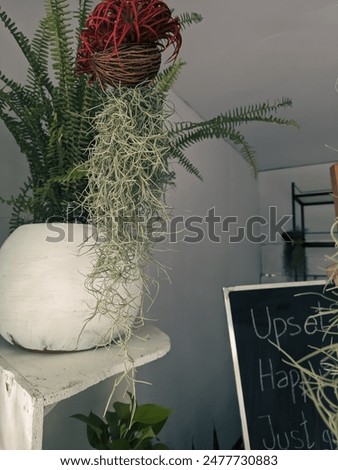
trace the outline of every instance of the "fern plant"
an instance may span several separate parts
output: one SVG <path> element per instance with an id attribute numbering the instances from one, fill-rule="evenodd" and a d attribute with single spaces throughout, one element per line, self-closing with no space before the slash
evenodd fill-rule
<path id="1" fill-rule="evenodd" d="M 94 136 L 89 120 L 96 112 L 101 102 L 100 96 L 102 92 L 97 86 L 89 86 L 85 77 L 74 74 L 75 54 L 79 41 L 78 36 L 92 5 L 92 0 L 80 0 L 78 10 L 72 14 L 67 0 L 45 0 L 45 14 L 39 24 L 32 41 L 18 30 L 15 23 L 4 11 L 0 11 L 0 19 L 15 40 L 27 60 L 28 66 L 27 75 L 25 83 L 18 83 L 0 72 L 0 117 L 14 137 L 22 153 L 26 156 L 29 166 L 30 175 L 17 196 L 7 200 L 1 199 L 13 206 L 10 227 L 11 231 L 21 224 L 51 220 L 60 221 L 76 219 L 80 216 L 76 211 L 77 195 L 82 193 L 86 184 L 85 178 L 75 181 L 64 182 L 65 175 L 74 167 L 87 159 L 89 145 Z M 75 32 L 70 26 L 70 20 L 76 20 L 78 25 Z"/>
<path id="2" fill-rule="evenodd" d="M 74 73 L 76 53 L 80 46 L 80 34 L 93 4 L 92 0 L 79 0 L 79 6 L 76 12 L 70 12 L 68 0 L 44 0 L 45 12 L 31 41 L 16 26 L 15 22 L 4 11 L 0 11 L 0 19 L 13 37 L 27 60 L 28 68 L 25 83 L 17 83 L 0 70 L 0 117 L 14 137 L 22 153 L 26 156 L 29 166 L 30 175 L 18 194 L 6 200 L 0 197 L 1 202 L 12 205 L 11 230 L 22 224 L 31 222 L 87 220 L 87 213 L 78 204 L 87 185 L 86 172 L 73 172 L 75 168 L 88 160 L 89 148 L 95 136 L 92 119 L 102 107 L 104 102 L 104 91 L 96 84 L 89 85 L 85 75 Z M 210 120 L 198 123 L 182 122 L 167 124 L 170 138 L 170 159 L 178 162 L 189 172 L 201 178 L 199 171 L 186 157 L 185 151 L 189 146 L 202 140 L 215 137 L 227 140 L 240 147 L 241 154 L 255 172 L 254 151 L 238 128 L 243 124 L 252 121 L 257 121 L 296 126 L 294 121 L 276 117 L 279 109 L 291 106 L 291 100 L 285 99 L 273 104 L 268 102 L 231 111 Z M 155 91 L 168 94 L 185 62 L 178 60 L 159 74 L 154 86 Z M 202 20 L 201 14 L 185 13 L 178 18 L 182 29 Z M 75 31 L 70 27 L 70 20 L 77 20 L 77 27 Z"/>
<path id="3" fill-rule="evenodd" d="M 266 102 L 237 109 L 231 110 L 212 119 L 200 123 L 190 122 L 178 122 L 170 126 L 170 131 L 174 138 L 174 142 L 172 152 L 174 157 L 176 158 L 189 170 L 184 151 L 193 144 L 206 139 L 215 138 L 221 138 L 232 143 L 239 148 L 241 154 L 244 159 L 251 167 L 255 175 L 256 173 L 255 152 L 242 133 L 239 128 L 242 125 L 251 122 L 261 122 L 295 126 L 298 126 L 293 120 L 280 118 L 276 115 L 280 109 L 289 107 L 293 104 L 287 97 L 272 103 Z M 196 168 L 192 170 L 201 180 L 201 176 Z"/>

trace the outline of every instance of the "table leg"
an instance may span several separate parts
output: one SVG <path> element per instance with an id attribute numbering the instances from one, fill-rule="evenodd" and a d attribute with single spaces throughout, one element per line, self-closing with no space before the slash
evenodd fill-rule
<path id="1" fill-rule="evenodd" d="M 8 370 L 0 365 L 0 449 L 7 450 L 20 450 L 41 449 L 42 445 L 43 421 L 43 402 L 42 398 L 20 375 L 13 371 Z"/>

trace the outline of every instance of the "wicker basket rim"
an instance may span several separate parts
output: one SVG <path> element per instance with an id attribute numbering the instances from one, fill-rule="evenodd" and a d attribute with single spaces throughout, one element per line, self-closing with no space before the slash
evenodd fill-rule
<path id="1" fill-rule="evenodd" d="M 150 52 L 153 52 L 157 54 L 162 52 L 164 48 L 159 45 L 150 43 L 140 43 L 142 44 L 135 43 L 123 44 L 118 47 L 116 51 L 114 48 L 108 48 L 104 51 L 94 52 L 93 57 L 110 55 L 114 56 L 115 54 L 116 56 L 121 54 L 126 53 L 132 50 L 140 52 L 146 50 Z"/>

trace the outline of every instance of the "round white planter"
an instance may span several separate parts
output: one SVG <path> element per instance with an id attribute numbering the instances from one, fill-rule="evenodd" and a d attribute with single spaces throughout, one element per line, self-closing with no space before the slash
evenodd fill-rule
<path id="1" fill-rule="evenodd" d="M 11 234 L 0 249 L 0 334 L 9 342 L 30 349 L 44 351 L 65 351 L 84 350 L 107 344 L 107 338 L 122 335 L 125 328 L 118 322 L 114 322 L 114 311 L 109 316 L 97 315 L 90 319 L 96 302 L 94 297 L 84 286 L 86 276 L 90 271 L 95 255 L 94 250 L 90 249 L 94 243 L 92 227 L 87 225 L 54 223 L 52 224 L 34 224 L 21 226 Z M 131 284 L 118 286 L 119 294 L 126 296 L 126 290 L 136 300 L 124 310 L 122 317 L 127 319 L 128 326 L 132 325 L 139 311 L 141 301 L 142 281 Z"/>

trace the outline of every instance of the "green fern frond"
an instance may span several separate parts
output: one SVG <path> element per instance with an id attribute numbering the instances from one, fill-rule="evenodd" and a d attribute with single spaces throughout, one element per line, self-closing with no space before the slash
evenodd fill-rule
<path id="1" fill-rule="evenodd" d="M 230 121 L 236 125 L 241 125 L 253 121 L 273 123 L 295 127 L 300 127 L 294 120 L 279 118 L 275 116 L 280 109 L 290 108 L 292 105 L 292 101 L 287 98 L 282 98 L 281 100 L 277 100 L 272 103 L 268 101 L 262 103 L 236 108 L 224 114 L 217 116 L 213 121 Z"/>
<path id="2" fill-rule="evenodd" d="M 85 26 L 86 20 L 92 10 L 93 2 L 92 0 L 79 0 L 79 9 L 74 13 L 74 17 L 77 21 L 76 35 L 78 38 L 78 46 L 77 44 L 78 48 L 80 44 L 80 33 Z"/>
<path id="3" fill-rule="evenodd" d="M 235 145 L 239 144 L 243 144 L 244 138 L 241 134 L 237 133 L 231 123 L 227 123 L 229 124 L 225 126 L 219 126 L 211 124 L 205 126 L 201 126 L 185 132 L 177 137 L 175 144 L 176 148 L 182 151 L 186 150 L 192 145 L 207 139 L 217 138 L 221 138 L 227 141 L 231 142 Z M 255 172 L 255 165 L 247 146 L 245 146 L 246 152 L 244 156 L 246 156 L 246 160 Z M 175 135 L 175 132 L 172 134 Z M 241 135 L 242 141 L 240 138 Z"/>
<path id="4" fill-rule="evenodd" d="M 0 71 L 0 83 L 2 82 L 3 86 L 0 90 L 0 106 L 3 112 L 9 112 L 13 118 L 13 113 L 24 122 L 27 118 L 31 123 L 36 110 L 34 109 L 39 108 L 39 120 L 44 111 L 43 106 L 39 106 L 39 102 L 37 102 L 36 96 L 26 87 L 8 78 Z"/>
<path id="5" fill-rule="evenodd" d="M 2 91 L 4 91 L 6 87 L 11 88 L 9 89 L 21 97 L 19 98 L 25 100 L 25 104 L 29 102 L 30 104 L 34 104 L 35 102 L 34 95 L 28 90 L 23 86 L 12 79 L 9 79 L 5 74 L 0 71 L 0 82 L 3 82 L 4 86 L 2 87 Z"/>
<path id="6" fill-rule="evenodd" d="M 31 170 L 35 168 L 37 172 L 43 172 L 43 169 L 40 164 L 39 155 L 43 154 L 46 141 L 46 137 L 40 125 L 40 117 L 39 108 L 37 108 L 33 111 L 30 107 L 30 103 L 26 104 L 24 100 L 19 97 L 16 93 L 6 93 L 2 90 L 0 90 L 0 103 L 2 103 L 0 110 L 0 116 L 11 133 L 12 133 L 20 147 L 21 151 L 26 154 Z M 17 119 L 3 109 L 5 104 L 13 114 L 13 111 L 17 117 Z"/>
<path id="7" fill-rule="evenodd" d="M 232 144 L 236 146 L 240 146 L 240 153 L 245 162 L 248 164 L 254 176 L 257 177 L 257 168 L 255 155 L 255 151 L 251 145 L 247 141 L 243 135 L 239 131 L 235 131 L 226 137 L 224 136 L 223 138 L 228 141 Z"/>
<path id="8" fill-rule="evenodd" d="M 203 140 L 215 138 L 221 138 L 235 146 L 241 145 L 240 152 L 245 161 L 248 163 L 252 171 L 256 174 L 255 154 L 253 148 L 250 146 L 241 133 L 232 128 L 232 126 L 226 127 L 219 127 L 209 125 L 186 133 L 177 138 L 175 142 L 175 147 L 177 152 L 180 151 L 182 152 L 192 145 L 203 141 Z"/>
<path id="9" fill-rule="evenodd" d="M 33 206 L 34 204 L 32 195 L 33 183 L 29 177 L 28 181 L 24 182 L 22 186 L 18 195 L 7 202 L 12 202 L 12 211 L 11 218 L 9 224 L 10 232 L 14 231 L 18 226 L 25 224 L 30 223 L 34 221 L 33 215 L 34 211 Z M 2 202 L 4 200 L 1 198 Z"/>
<path id="10" fill-rule="evenodd" d="M 65 95 L 64 104 L 67 104 L 67 108 L 71 110 L 71 104 L 70 89 L 75 79 L 74 74 L 74 47 L 72 35 L 72 30 L 70 25 L 71 17 L 67 0 L 45 0 L 45 8 L 47 15 L 47 25 L 51 47 L 52 66 L 60 89 Z"/>
<path id="11" fill-rule="evenodd" d="M 87 83 L 85 77 L 74 75 L 75 53 L 74 46 L 77 42 L 73 39 L 69 21 L 71 17 L 68 0 L 45 0 L 45 6 L 49 20 L 49 35 L 51 46 L 51 54 L 55 76 L 58 81 L 58 85 L 53 96 L 53 102 L 54 112 L 57 116 L 57 123 L 51 122 L 50 127 L 55 136 L 51 136 L 49 148 L 47 150 L 47 159 L 51 162 L 56 156 L 63 170 L 74 162 L 74 155 L 81 155 L 77 148 L 81 143 L 89 139 L 83 134 L 90 129 L 81 116 L 87 104 L 92 105 L 92 98 L 87 102 L 87 96 L 91 98 L 96 92 Z M 80 21 L 84 22 L 84 16 L 89 8 L 91 2 L 85 2 L 80 5 L 77 15 Z M 51 176 L 62 173 L 61 168 L 51 170 Z M 78 110 L 78 116 L 75 115 Z"/>
<path id="12" fill-rule="evenodd" d="M 176 134 L 185 133 L 195 129 L 212 127 L 216 129 L 226 128 L 230 130 L 247 123 L 252 122 L 262 122 L 271 123 L 299 128 L 298 122 L 291 119 L 280 118 L 274 115 L 282 108 L 290 107 L 292 104 L 291 100 L 284 98 L 271 104 L 270 105 L 269 101 L 259 104 L 236 108 L 209 120 L 195 123 L 193 122 L 180 122 L 175 124 L 174 131 Z"/>
<path id="13" fill-rule="evenodd" d="M 6 79 L 2 74 L 0 80 L 7 83 L 0 91 L 0 105 L 13 111 L 20 119 L 24 120 L 26 117 L 31 115 L 31 108 L 39 105 L 36 100 L 33 94 L 25 88 L 14 82 Z M 5 91 L 7 86 L 11 85 L 11 90 Z M 40 108 L 40 112 L 42 111 Z"/>
<path id="14" fill-rule="evenodd" d="M 186 63 L 180 59 L 173 64 L 168 67 L 158 74 L 154 87 L 154 90 L 160 93 L 167 93 L 171 90 L 180 73 L 182 68 Z"/>
<path id="15" fill-rule="evenodd" d="M 47 25 L 47 18 L 42 18 L 39 24 L 32 41 L 31 46 L 32 51 L 38 60 L 39 68 L 43 76 L 48 77 L 49 71 L 49 49 Z M 30 64 L 27 74 L 27 80 L 28 84 L 27 87 L 34 95 L 37 100 L 43 101 L 44 111 L 50 119 L 53 110 L 50 101 L 50 95 L 45 90 L 43 80 L 41 83 L 40 75 L 36 75 L 34 68 Z M 48 92 L 51 93 L 52 89 Z"/>
<path id="16" fill-rule="evenodd" d="M 202 15 L 198 13 L 195 12 L 187 13 L 186 12 L 181 14 L 180 13 L 179 18 L 180 24 L 182 28 L 183 29 L 194 24 L 200 23 L 203 19 Z"/>
<path id="17" fill-rule="evenodd" d="M 27 85 L 20 84 L 0 73 L 0 117 L 14 137 L 22 153 L 26 155 L 29 166 L 33 191 L 30 195 L 31 208 L 33 212 L 32 221 L 43 222 L 50 217 L 62 218 L 66 206 L 73 204 L 79 194 L 83 193 L 86 182 L 84 177 L 66 183 L 62 181 L 70 170 L 88 158 L 88 149 L 94 135 L 89 118 L 96 113 L 98 105 L 102 103 L 102 90 L 88 84 L 85 76 L 74 75 L 75 49 L 78 39 L 78 34 L 92 3 L 87 0 L 81 0 L 76 13 L 71 13 L 67 0 L 45 0 L 45 16 L 40 23 L 31 43 L 23 33 L 19 33 L 15 24 L 3 10 L 0 15 L 2 21 L 9 30 L 23 52 L 28 62 Z M 22 199 L 12 199 L 13 209 L 12 227 L 24 221 Z M 79 19 L 76 35 L 70 22 L 74 18 Z M 50 78 L 50 62 L 53 66 L 55 86 Z"/>
<path id="18" fill-rule="evenodd" d="M 72 144 L 76 149 L 81 148 L 85 149 L 82 153 L 77 150 L 76 155 L 78 157 L 72 159 L 69 166 L 73 166 L 81 163 L 88 157 L 88 148 L 91 142 L 94 137 L 91 123 L 91 119 L 102 107 L 104 102 L 102 90 L 98 84 L 89 85 L 86 77 L 82 76 L 77 76 L 77 80 L 74 84 L 73 92 L 74 98 L 74 106 L 70 114 L 72 121 L 73 136 L 72 140 Z"/>
<path id="19" fill-rule="evenodd" d="M 280 118 L 274 115 L 280 110 L 292 106 L 291 100 L 284 98 L 271 104 L 268 100 L 260 104 L 237 108 L 224 114 L 221 114 L 212 119 L 201 122 L 181 122 L 169 124 L 170 128 L 171 134 L 176 140 L 176 145 L 178 149 L 185 150 L 191 145 L 206 139 L 215 138 L 221 138 L 237 146 L 239 145 L 242 156 L 256 174 L 255 154 L 253 149 L 237 129 L 241 125 L 251 122 L 262 122 L 295 127 L 299 127 L 297 123 L 291 119 Z"/>
<path id="20" fill-rule="evenodd" d="M 198 179 L 203 180 L 201 175 L 197 167 L 193 165 L 185 154 L 178 147 L 174 145 L 171 149 L 171 157 L 173 160 L 177 160 L 178 163 L 189 173 L 195 175 Z"/>
<path id="21" fill-rule="evenodd" d="M 14 204 L 15 200 L 14 196 L 11 196 L 10 199 L 6 199 L 1 196 L 0 197 L 0 201 L 1 203 L 6 205 L 11 206 Z"/>
<path id="22" fill-rule="evenodd" d="M 30 45 L 30 41 L 22 32 L 18 31 L 15 23 L 3 10 L 0 14 L 0 18 L 13 37 L 26 58 L 29 64 L 30 65 L 38 83 L 42 86 L 46 88 L 49 93 L 52 93 L 54 87 L 48 75 L 43 70 L 39 62 L 39 58 L 35 56 Z"/>
<path id="23" fill-rule="evenodd" d="M 31 144 L 30 140 L 27 139 L 27 132 L 23 125 L 10 115 L 4 111 L 2 107 L 0 107 L 0 118 L 4 123 L 15 139 L 22 153 L 29 155 L 33 148 Z"/>
<path id="24" fill-rule="evenodd" d="M 77 182 L 82 181 L 86 178 L 87 174 L 86 169 L 84 165 L 78 165 L 78 166 L 71 168 L 62 175 L 51 178 L 48 183 L 57 183 L 64 184 Z"/>

